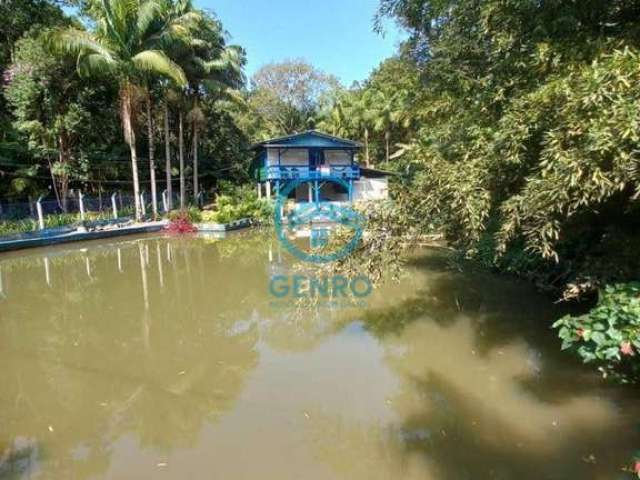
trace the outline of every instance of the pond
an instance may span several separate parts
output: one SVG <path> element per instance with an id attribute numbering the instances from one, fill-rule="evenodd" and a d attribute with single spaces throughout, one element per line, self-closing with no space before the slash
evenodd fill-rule
<path id="1" fill-rule="evenodd" d="M 376 289 L 363 301 L 339 304 L 275 298 L 269 288 L 271 276 L 290 273 L 291 258 L 267 233 L 245 232 L 225 239 L 149 236 L 0 255 L 0 479 L 9 479 L 383 479 L 474 480 L 495 479 L 612 479 L 632 477 L 623 471 L 640 445 L 640 396 L 633 390 L 604 383 L 597 374 L 562 351 L 549 323 L 562 312 L 546 298 L 512 279 L 452 268 L 443 250 L 427 250 L 412 258 L 404 278 Z"/>

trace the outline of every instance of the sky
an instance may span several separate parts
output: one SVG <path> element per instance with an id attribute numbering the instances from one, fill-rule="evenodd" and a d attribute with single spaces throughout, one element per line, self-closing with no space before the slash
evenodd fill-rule
<path id="1" fill-rule="evenodd" d="M 395 53 L 399 44 L 406 36 L 391 22 L 387 22 L 384 37 L 373 31 L 373 19 L 379 0 L 196 0 L 195 4 L 199 7 L 212 10 L 216 13 L 231 36 L 228 43 L 241 45 L 247 50 L 248 63 L 246 71 L 248 78 L 264 64 L 300 57 L 326 73 L 336 75 L 345 86 L 350 86 L 352 82 L 364 80 L 381 61 Z"/>

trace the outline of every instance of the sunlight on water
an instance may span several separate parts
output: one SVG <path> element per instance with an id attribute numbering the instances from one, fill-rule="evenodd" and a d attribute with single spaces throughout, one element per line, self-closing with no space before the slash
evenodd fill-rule
<path id="1" fill-rule="evenodd" d="M 449 269 L 444 253 L 430 250 L 414 258 L 403 281 L 376 289 L 366 309 L 330 309 L 296 305 L 274 307 L 268 286 L 271 275 L 289 272 L 290 256 L 268 235 L 250 232 L 225 239 L 146 237 L 115 242 L 96 242 L 0 256 L 0 479 L 119 479 L 162 478 L 297 479 L 603 479 L 629 478 L 622 470 L 640 443 L 638 394 L 609 384 L 562 352 L 548 325 L 561 312 L 529 288 L 509 279 Z"/>

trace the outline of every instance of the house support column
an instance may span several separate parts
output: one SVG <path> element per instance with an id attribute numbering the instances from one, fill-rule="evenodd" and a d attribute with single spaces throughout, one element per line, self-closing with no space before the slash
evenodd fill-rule
<path id="1" fill-rule="evenodd" d="M 320 188 L 317 179 L 314 183 L 315 197 L 315 202 L 318 203 L 319 203 L 319 192 Z"/>
<path id="2" fill-rule="evenodd" d="M 257 188 L 258 198 L 261 199 L 262 197 L 262 189 L 261 184 L 259 181 L 257 184 Z"/>
<path id="3" fill-rule="evenodd" d="M 353 181 L 351 178 L 349 181 L 348 198 L 350 203 L 353 203 Z"/>
<path id="4" fill-rule="evenodd" d="M 267 180 L 266 185 L 266 196 L 267 200 L 271 200 L 271 181 L 269 180 Z"/>
<path id="5" fill-rule="evenodd" d="M 311 203 L 313 202 L 313 187 L 311 182 L 309 182 L 307 183 L 308 187 L 308 202 Z"/>

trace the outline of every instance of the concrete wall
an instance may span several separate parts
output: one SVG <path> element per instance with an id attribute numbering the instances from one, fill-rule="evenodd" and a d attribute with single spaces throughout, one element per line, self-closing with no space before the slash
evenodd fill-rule
<path id="1" fill-rule="evenodd" d="M 361 179 L 353 182 L 353 200 L 356 201 L 383 200 L 388 198 L 388 178 L 384 177 L 380 178 L 366 178 L 362 177 Z"/>

